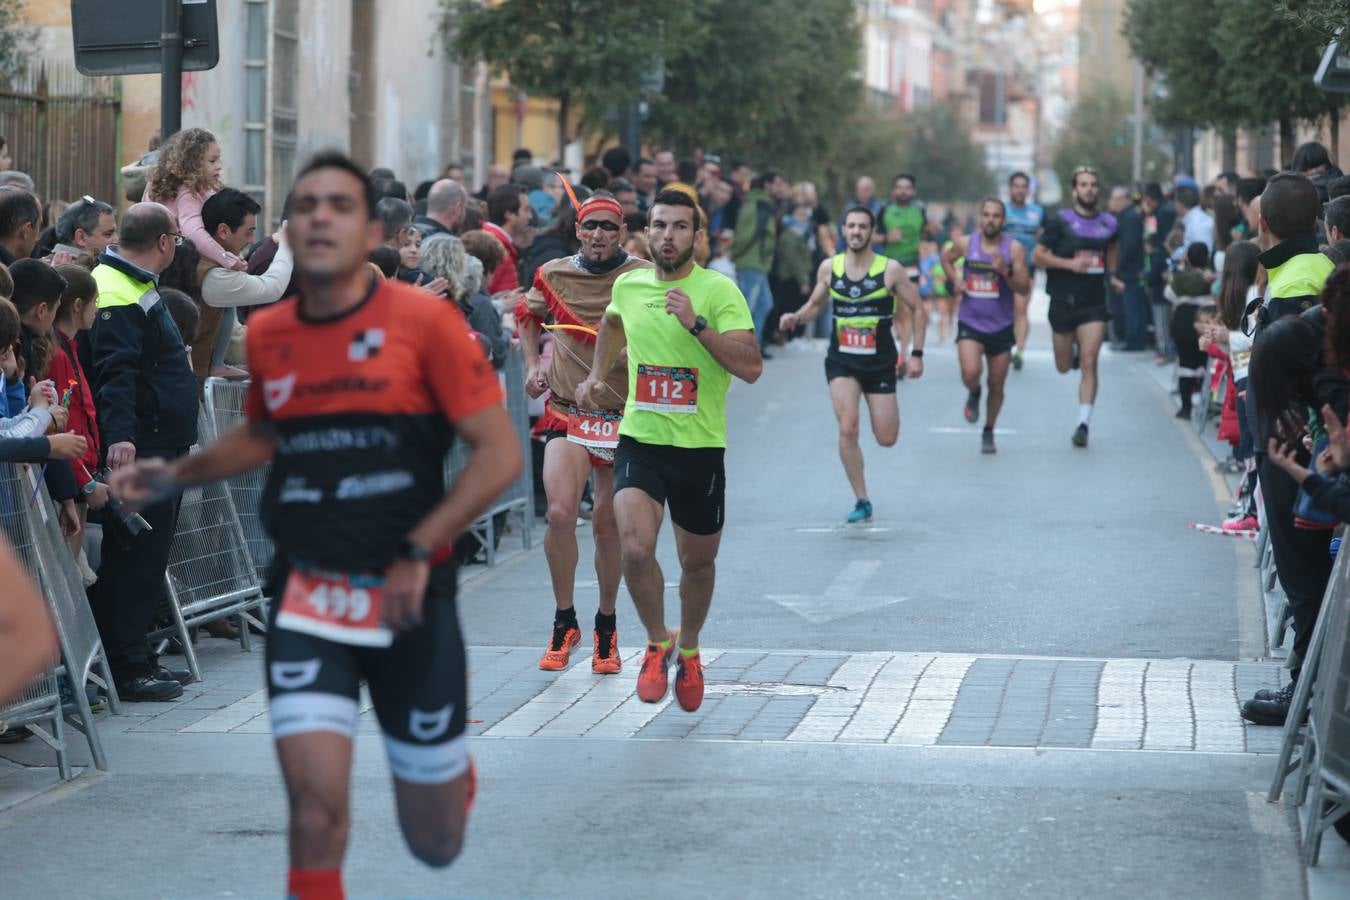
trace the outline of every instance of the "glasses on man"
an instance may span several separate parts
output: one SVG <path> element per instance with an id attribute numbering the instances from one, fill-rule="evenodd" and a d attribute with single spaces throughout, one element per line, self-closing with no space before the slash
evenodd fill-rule
<path id="1" fill-rule="evenodd" d="M 175 247 L 179 247 L 183 246 L 186 240 L 185 236 L 180 233 L 171 232 L 165 234 L 172 239 Z"/>
<path id="2" fill-rule="evenodd" d="M 580 230 L 584 232 L 596 230 L 600 230 L 609 233 L 615 233 L 619 231 L 621 226 L 619 224 L 605 220 L 589 220 L 582 222 L 579 226 Z"/>

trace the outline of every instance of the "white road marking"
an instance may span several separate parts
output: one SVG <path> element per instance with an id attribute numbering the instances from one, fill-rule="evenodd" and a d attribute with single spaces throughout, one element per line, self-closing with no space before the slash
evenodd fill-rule
<path id="1" fill-rule="evenodd" d="M 774 594 L 766 595 L 769 599 L 795 612 L 814 624 L 821 624 L 867 611 L 905 601 L 908 597 L 864 595 L 863 590 L 867 583 L 881 567 L 881 562 L 874 560 L 859 561 L 855 560 L 848 563 L 822 594 Z"/>

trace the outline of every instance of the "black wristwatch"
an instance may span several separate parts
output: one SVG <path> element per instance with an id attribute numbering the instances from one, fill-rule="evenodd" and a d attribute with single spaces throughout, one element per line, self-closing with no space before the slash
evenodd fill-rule
<path id="1" fill-rule="evenodd" d="M 410 539 L 405 538 L 400 544 L 397 556 L 398 559 L 406 560 L 414 562 L 427 562 L 431 559 L 432 552 L 428 549 L 418 544 Z"/>
<path id="2" fill-rule="evenodd" d="M 924 355 L 924 350 L 917 348 L 911 350 L 911 357 L 921 359 Z"/>
<path id="3" fill-rule="evenodd" d="M 707 320 L 702 316 L 697 316 L 694 325 L 688 329 L 692 335 L 697 336 L 703 332 L 707 328 L 708 324 Z"/>

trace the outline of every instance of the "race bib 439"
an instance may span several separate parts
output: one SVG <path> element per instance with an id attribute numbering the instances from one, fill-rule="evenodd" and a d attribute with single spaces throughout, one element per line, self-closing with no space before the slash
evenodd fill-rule
<path id="1" fill-rule="evenodd" d="M 343 644 L 372 647 L 390 647 L 395 634 L 381 621 L 384 579 L 380 576 L 367 576 L 309 571 L 292 570 L 288 578 L 276 619 L 277 627 L 307 634 Z"/>

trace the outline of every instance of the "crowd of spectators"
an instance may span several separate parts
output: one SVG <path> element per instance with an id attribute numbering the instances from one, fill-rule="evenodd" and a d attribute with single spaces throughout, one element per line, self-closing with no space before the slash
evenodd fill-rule
<path id="1" fill-rule="evenodd" d="M 1236 478 L 1235 503 L 1222 530 L 1252 536 L 1266 528 L 1279 581 L 1291 615 L 1290 682 L 1278 691 L 1260 691 L 1242 704 L 1242 717 L 1256 724 L 1283 725 L 1325 594 L 1334 556 L 1333 531 L 1350 512 L 1350 445 L 1344 429 L 1350 397 L 1350 255 L 1350 184 L 1321 144 L 1302 144 L 1285 170 L 1223 173 L 1206 186 L 1183 174 L 1169 184 L 1147 184 L 1137 193 L 1123 186 L 1112 193 L 1111 208 L 1121 222 L 1119 279 L 1128 290 L 1116 290 L 1112 329 L 1116 350 L 1153 352 L 1160 363 L 1176 363 L 1177 417 L 1199 421 L 1218 415 L 1218 439 L 1232 450 L 1215 468 Z"/>

